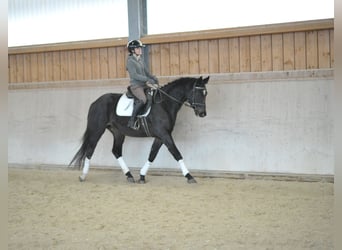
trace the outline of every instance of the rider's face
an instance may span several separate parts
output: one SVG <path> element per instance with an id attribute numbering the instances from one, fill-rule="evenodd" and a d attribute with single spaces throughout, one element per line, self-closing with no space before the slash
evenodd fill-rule
<path id="1" fill-rule="evenodd" d="M 142 49 L 143 48 L 139 47 L 134 49 L 134 53 L 137 55 L 141 55 L 142 53 Z"/>

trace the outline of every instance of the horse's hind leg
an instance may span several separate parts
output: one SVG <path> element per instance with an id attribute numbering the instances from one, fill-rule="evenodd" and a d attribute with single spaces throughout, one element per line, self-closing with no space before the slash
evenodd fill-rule
<path id="1" fill-rule="evenodd" d="M 122 156 L 122 147 L 124 142 L 125 136 L 117 131 L 115 130 L 109 130 L 112 132 L 114 139 L 112 151 L 113 155 L 115 156 L 118 161 L 121 168 L 123 172 L 127 177 L 127 181 L 133 183 L 135 182 L 134 178 L 131 173 L 124 160 Z"/>
<path id="2" fill-rule="evenodd" d="M 79 176 L 79 181 L 84 182 L 89 171 L 90 164 L 90 160 L 94 152 L 98 142 L 105 130 L 105 128 L 101 128 L 99 131 L 91 133 L 90 131 L 86 131 L 88 132 L 85 137 L 85 141 L 84 143 L 86 146 L 85 153 L 84 151 L 85 157 L 83 165 L 82 174 L 82 175 Z"/>
<path id="3" fill-rule="evenodd" d="M 149 169 L 149 168 L 156 157 L 158 153 L 161 146 L 162 146 L 162 142 L 160 139 L 156 138 L 155 138 L 151 148 L 150 154 L 148 160 L 141 169 L 140 172 L 140 178 L 139 183 L 144 184 L 145 182 L 145 177 Z"/>

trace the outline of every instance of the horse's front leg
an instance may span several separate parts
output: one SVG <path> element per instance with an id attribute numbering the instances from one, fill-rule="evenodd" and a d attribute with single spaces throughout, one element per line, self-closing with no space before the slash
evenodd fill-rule
<path id="1" fill-rule="evenodd" d="M 180 152 L 176 146 L 173 139 L 171 135 L 166 135 L 162 140 L 162 141 L 167 147 L 170 153 L 172 154 L 176 161 L 178 161 L 180 167 L 184 176 L 187 178 L 187 182 L 190 183 L 197 183 L 193 176 L 190 173 L 185 164 L 183 160 L 183 158 Z"/>
<path id="2" fill-rule="evenodd" d="M 153 143 L 151 149 L 148 160 L 145 164 L 140 171 L 140 178 L 139 183 L 143 184 L 147 181 L 145 181 L 145 177 L 152 163 L 155 159 L 162 145 L 163 144 L 161 140 L 157 138 L 155 138 Z"/>

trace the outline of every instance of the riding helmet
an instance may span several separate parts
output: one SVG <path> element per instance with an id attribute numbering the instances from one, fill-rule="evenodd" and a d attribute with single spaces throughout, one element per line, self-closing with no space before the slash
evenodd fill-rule
<path id="1" fill-rule="evenodd" d="M 127 43 L 127 48 L 129 53 L 133 53 L 132 52 L 135 48 L 144 47 L 146 46 L 139 40 L 132 40 Z"/>

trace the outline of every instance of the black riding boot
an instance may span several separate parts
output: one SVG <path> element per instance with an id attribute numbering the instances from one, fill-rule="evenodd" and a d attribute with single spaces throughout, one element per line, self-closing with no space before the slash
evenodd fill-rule
<path id="1" fill-rule="evenodd" d="M 131 117 L 128 123 L 128 127 L 132 128 L 133 129 L 137 129 L 134 126 L 135 121 L 136 117 L 142 109 L 143 108 L 145 104 L 141 101 L 139 100 L 135 100 L 134 103 L 133 112 Z"/>

